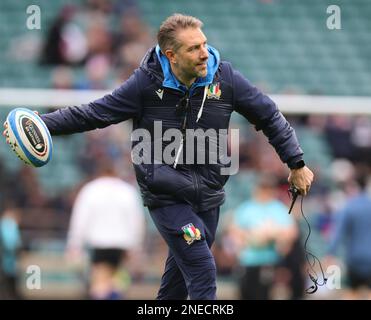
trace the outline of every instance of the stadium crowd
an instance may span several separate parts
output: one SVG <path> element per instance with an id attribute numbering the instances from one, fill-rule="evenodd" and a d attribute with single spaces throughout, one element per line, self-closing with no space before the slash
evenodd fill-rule
<path id="1" fill-rule="evenodd" d="M 57 89 L 110 89 L 124 81 L 139 64 L 148 47 L 156 43 L 149 27 L 142 20 L 139 8 L 134 0 L 109 1 L 90 0 L 84 5 L 68 5 L 61 10 L 46 34 L 39 59 L 39 64 L 53 66 L 51 87 Z M 101 165 L 106 161 L 111 161 L 121 178 L 136 187 L 134 175 L 130 159 L 130 125 L 119 125 L 84 134 L 84 144 L 76 154 L 75 165 L 83 177 L 79 183 L 62 192 L 52 195 L 39 184 L 37 170 L 22 165 L 14 176 L 8 175 L 4 166 L 0 161 L 0 184 L 2 220 L 0 227 L 2 273 L 2 277 L 9 259 L 17 260 L 21 251 L 28 252 L 33 239 L 41 236 L 66 240 L 68 225 L 76 195 L 83 185 L 95 178 Z M 309 163 L 314 170 L 316 178 L 309 194 L 304 201 L 304 209 L 313 229 L 310 245 L 319 257 L 325 257 L 328 253 L 326 248 L 332 240 L 339 215 L 349 199 L 355 197 L 361 190 L 357 182 L 359 177 L 365 178 L 365 191 L 371 193 L 371 139 L 371 120 L 369 116 L 325 115 L 289 115 L 288 119 L 296 130 Z M 227 197 L 221 217 L 222 226 L 213 249 L 216 259 L 217 269 L 221 277 L 237 284 L 244 269 L 251 268 L 241 256 L 241 238 L 232 223 L 237 214 L 241 215 L 241 204 L 252 198 L 262 174 L 267 175 L 277 182 L 274 198 L 287 209 L 291 201 L 287 194 L 287 170 L 269 145 L 261 142 L 265 137 L 236 117 L 232 121 L 232 127 L 240 128 L 240 149 L 239 174 L 231 177 L 226 187 Z M 282 252 L 281 259 L 274 262 L 275 268 L 264 268 L 259 278 L 264 290 L 271 290 L 258 297 L 270 299 L 304 299 L 304 289 L 307 284 L 306 263 L 304 256 L 303 243 L 308 231 L 302 219 L 297 205 L 290 223 L 296 231 Z M 165 255 L 164 246 L 152 231 L 153 227 L 149 223 L 143 250 L 146 255 L 145 264 L 153 266 L 159 265 L 156 255 Z M 15 225 L 19 226 L 21 241 L 13 234 L 12 257 L 7 259 L 4 244 L 8 243 L 5 237 L 10 233 L 4 229 L 11 228 L 17 234 Z M 37 216 L 40 220 L 45 212 L 51 212 L 49 222 L 40 227 L 39 221 L 29 217 L 29 211 L 38 212 Z M 134 281 L 145 281 L 147 270 L 141 270 L 142 274 L 133 274 Z M 241 294 L 233 297 L 253 298 L 242 283 Z M 17 209 L 17 219 L 9 223 L 9 210 Z M 370 284 L 371 270 L 367 271 L 365 286 Z M 345 264 L 345 255 L 339 253 L 340 265 Z M 345 287 L 349 287 L 348 276 L 342 279 Z M 84 70 L 81 75 L 74 70 Z M 243 228 L 245 222 L 238 218 Z"/>

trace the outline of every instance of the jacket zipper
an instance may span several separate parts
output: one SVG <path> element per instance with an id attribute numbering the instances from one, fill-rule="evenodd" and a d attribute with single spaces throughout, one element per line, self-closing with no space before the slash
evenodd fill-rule
<path id="1" fill-rule="evenodd" d="M 183 120 L 182 119 L 181 128 L 185 130 L 187 129 L 187 127 L 187 123 L 192 125 L 190 126 L 188 125 L 191 129 L 195 129 L 196 125 L 196 122 L 193 116 L 190 96 L 190 92 L 191 91 L 187 90 L 183 98 L 187 99 L 186 100 L 186 105 L 185 116 Z M 197 210 L 199 207 L 198 203 L 199 201 L 199 197 L 200 181 L 199 181 L 197 164 L 193 164 L 193 166 L 194 170 L 191 170 L 192 177 L 194 182 L 193 187 L 195 191 L 195 202 L 194 206 Z M 183 144 L 184 142 L 183 148 L 186 142 L 185 141 L 185 132 L 184 130 L 183 137 Z M 182 151 L 185 152 L 185 149 Z"/>
<path id="2" fill-rule="evenodd" d="M 198 210 L 199 206 L 198 204 L 199 200 L 199 195 L 200 183 L 199 179 L 198 172 L 197 164 L 195 162 L 193 165 L 194 170 L 191 170 L 193 179 L 195 183 L 194 185 L 195 191 L 195 206 Z M 187 102 L 189 105 L 189 110 L 188 108 L 189 113 L 189 117 L 191 121 L 190 123 L 192 124 L 192 129 L 196 129 L 196 122 L 193 116 L 192 107 L 192 105 L 189 97 Z M 197 150 L 197 146 L 195 146 L 195 150 Z M 196 160 L 195 154 L 194 156 L 194 160 Z M 189 93 L 188 91 L 187 94 Z"/>

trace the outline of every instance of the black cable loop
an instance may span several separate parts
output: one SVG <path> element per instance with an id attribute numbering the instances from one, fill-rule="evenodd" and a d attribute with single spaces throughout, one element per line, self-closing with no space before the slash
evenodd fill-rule
<path id="1" fill-rule="evenodd" d="M 310 279 L 314 284 L 304 291 L 308 294 L 312 294 L 317 291 L 319 286 L 322 286 L 326 284 L 328 279 L 325 277 L 325 273 L 321 263 L 317 256 L 310 251 L 309 251 L 307 247 L 308 243 L 311 233 L 311 227 L 309 222 L 304 213 L 303 206 L 303 201 L 304 197 L 300 195 L 299 191 L 295 188 L 290 187 L 289 192 L 292 198 L 292 202 L 289 213 L 290 213 L 298 196 L 301 196 L 300 206 L 301 214 L 305 221 L 308 227 L 308 233 L 306 238 L 304 244 L 305 257 L 309 267 L 306 270 Z M 323 280 L 319 281 L 320 278 L 315 270 L 316 262 L 318 262 L 320 270 L 320 275 Z"/>

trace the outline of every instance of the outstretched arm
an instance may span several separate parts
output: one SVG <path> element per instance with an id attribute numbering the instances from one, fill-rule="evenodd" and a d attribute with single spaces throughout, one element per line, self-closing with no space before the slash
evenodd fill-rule
<path id="1" fill-rule="evenodd" d="M 141 107 L 140 104 L 140 95 L 138 87 L 137 73 L 141 71 L 136 71 L 133 75 L 111 94 L 105 96 L 86 105 L 63 108 L 50 113 L 41 115 L 41 117 L 46 124 L 51 134 L 56 135 L 68 134 L 92 130 L 98 128 L 103 128 L 109 125 L 121 122 L 131 118 L 135 118 L 139 116 Z"/>

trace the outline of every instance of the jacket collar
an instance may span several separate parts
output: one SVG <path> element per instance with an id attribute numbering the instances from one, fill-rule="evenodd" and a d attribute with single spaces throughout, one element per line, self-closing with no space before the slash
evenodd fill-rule
<path id="1" fill-rule="evenodd" d="M 204 77 L 198 77 L 189 90 L 191 91 L 198 87 L 204 87 L 212 83 L 214 77 L 219 65 L 220 60 L 220 56 L 218 51 L 214 48 L 208 45 L 209 58 L 207 64 L 207 75 Z M 158 44 L 155 49 L 156 54 L 161 66 L 164 75 L 163 86 L 174 89 L 183 91 L 184 92 L 188 90 L 184 85 L 180 83 L 171 70 L 170 63 L 166 56 L 162 54 L 162 53 Z"/>

